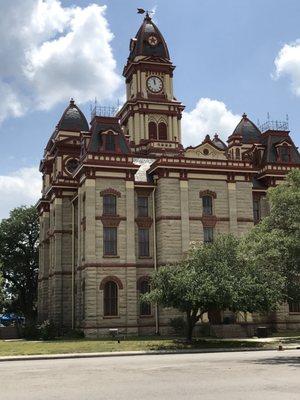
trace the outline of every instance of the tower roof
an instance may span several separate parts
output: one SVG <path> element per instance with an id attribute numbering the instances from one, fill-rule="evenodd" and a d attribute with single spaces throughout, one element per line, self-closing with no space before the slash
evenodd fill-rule
<path id="1" fill-rule="evenodd" d="M 131 39 L 130 46 L 130 52 L 129 59 L 132 60 L 137 56 L 150 56 L 166 58 L 168 60 L 170 59 L 169 52 L 165 41 L 162 34 L 152 20 L 148 13 L 147 13 L 142 24 L 135 37 L 136 38 Z"/>
<path id="2" fill-rule="evenodd" d="M 58 131 L 59 130 L 74 131 L 87 131 L 89 130 L 89 126 L 87 121 L 83 113 L 82 112 L 75 103 L 73 99 L 71 99 L 69 105 L 65 110 L 57 126 Z"/>
<path id="3" fill-rule="evenodd" d="M 242 138 L 242 143 L 248 143 L 261 142 L 262 137 L 261 132 L 255 124 L 249 119 L 248 118 L 246 114 L 244 113 L 241 120 L 236 127 L 233 133 L 230 137 L 233 136 L 241 136 Z"/>

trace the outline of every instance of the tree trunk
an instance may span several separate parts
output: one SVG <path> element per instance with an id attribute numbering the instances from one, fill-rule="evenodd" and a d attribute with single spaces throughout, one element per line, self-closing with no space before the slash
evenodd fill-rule
<path id="1" fill-rule="evenodd" d="M 192 338 L 193 330 L 197 321 L 196 321 L 191 312 L 192 311 L 187 311 L 187 327 L 186 338 L 188 343 L 190 343 L 192 342 Z"/>

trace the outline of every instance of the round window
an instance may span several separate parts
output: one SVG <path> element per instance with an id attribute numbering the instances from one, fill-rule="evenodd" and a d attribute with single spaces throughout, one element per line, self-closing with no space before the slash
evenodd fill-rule
<path id="1" fill-rule="evenodd" d="M 79 163 L 77 159 L 69 159 L 66 163 L 66 168 L 68 172 L 72 174 L 76 169 Z"/>
<path id="2" fill-rule="evenodd" d="M 208 155 L 209 153 L 209 151 L 206 147 L 203 151 L 204 156 L 205 155 Z"/>

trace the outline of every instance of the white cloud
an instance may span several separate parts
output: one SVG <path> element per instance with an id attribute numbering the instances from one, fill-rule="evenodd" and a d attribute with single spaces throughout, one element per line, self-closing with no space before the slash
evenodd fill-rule
<path id="1" fill-rule="evenodd" d="M 10 116 L 20 116 L 30 109 L 48 109 L 60 102 L 73 97 L 80 103 L 96 98 L 101 102 L 110 100 L 116 96 L 122 82 L 116 71 L 116 64 L 110 44 L 114 36 L 109 28 L 105 15 L 106 6 L 92 4 L 86 7 L 63 7 L 59 0 L 15 0 L 11 2 L 4 2 L 1 6 L 1 13 L 7 17 L 0 19 L 0 35 L 1 39 L 0 58 L 0 122 Z"/>
<path id="2" fill-rule="evenodd" d="M 25 167 L 27 168 L 22 168 L 8 175 L 0 175 L 0 196 L 1 200 L 0 205 L 0 219 L 9 217 L 9 212 L 14 208 L 23 205 L 33 205 L 39 198 L 41 194 L 41 176 L 37 167 Z"/>
<path id="3" fill-rule="evenodd" d="M 207 98 L 200 98 L 195 107 L 191 112 L 183 112 L 182 123 L 182 137 L 184 146 L 195 145 L 200 144 L 207 134 L 213 136 L 216 132 L 224 141 L 231 134 L 241 118 L 241 117 L 231 112 L 223 102 Z"/>
<path id="4" fill-rule="evenodd" d="M 295 43 L 285 44 L 279 52 L 274 62 L 276 67 L 274 78 L 279 78 L 283 76 L 287 76 L 290 78 L 292 91 L 298 96 L 300 96 L 300 40 L 297 40 Z"/>

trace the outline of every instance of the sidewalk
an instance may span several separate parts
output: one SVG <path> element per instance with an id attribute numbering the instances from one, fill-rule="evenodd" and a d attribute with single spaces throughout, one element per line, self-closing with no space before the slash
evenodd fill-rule
<path id="1" fill-rule="evenodd" d="M 279 351 L 278 349 L 272 348 L 253 348 L 221 348 L 197 349 L 175 350 L 160 350 L 138 351 L 115 351 L 109 352 L 87 353 L 79 353 L 57 354 L 38 355 L 20 356 L 12 356 L 0 357 L 0 362 L 13 361 L 47 360 L 62 359 L 72 359 L 91 358 L 112 357 L 131 356 L 154 355 L 179 354 L 207 353 L 237 352 L 271 351 Z M 300 351 L 300 346 L 284 346 L 283 351 L 294 350 L 299 349 Z"/>

